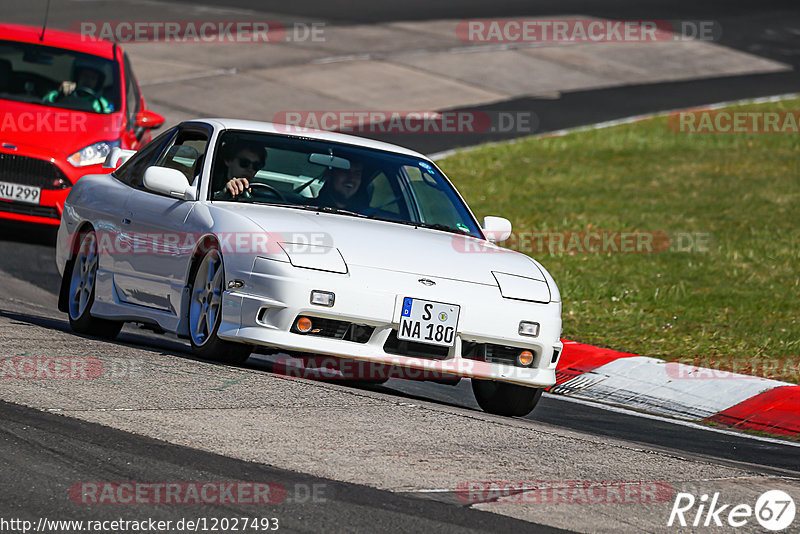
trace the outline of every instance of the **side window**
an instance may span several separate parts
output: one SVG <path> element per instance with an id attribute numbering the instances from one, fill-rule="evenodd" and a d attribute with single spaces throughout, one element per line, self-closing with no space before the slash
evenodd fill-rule
<path id="1" fill-rule="evenodd" d="M 141 100 L 141 96 L 138 85 L 128 58 L 127 54 L 124 54 L 123 60 L 126 88 L 126 110 L 128 127 L 131 131 L 135 127 L 136 117 L 139 111 Z"/>
<path id="2" fill-rule="evenodd" d="M 202 128 L 188 127 L 182 127 L 169 148 L 160 154 L 155 164 L 157 166 L 176 169 L 183 173 L 189 184 L 193 183 L 196 176 L 200 174 L 209 139 L 209 133 Z"/>
<path id="3" fill-rule="evenodd" d="M 177 127 L 169 130 L 163 133 L 140 150 L 118 169 L 114 171 L 113 176 L 122 182 L 134 188 L 142 188 L 142 181 L 145 170 L 152 165 L 158 155 L 159 156 L 167 143 L 176 133 Z"/>

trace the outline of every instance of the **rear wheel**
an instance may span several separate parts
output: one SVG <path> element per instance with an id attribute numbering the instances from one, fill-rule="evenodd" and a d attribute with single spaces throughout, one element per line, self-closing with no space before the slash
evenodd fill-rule
<path id="1" fill-rule="evenodd" d="M 224 281 L 224 271 L 221 253 L 213 247 L 202 258 L 193 272 L 189 313 L 190 340 L 194 352 L 201 358 L 235 364 L 240 364 L 246 361 L 253 350 L 249 345 L 230 342 L 221 339 L 216 335 L 221 321 L 222 303 L 222 296 Z"/>
<path id="2" fill-rule="evenodd" d="M 91 310 L 95 297 L 96 275 L 98 267 L 98 257 L 96 233 L 90 231 L 79 235 L 79 251 L 64 271 L 64 277 L 69 279 L 68 300 L 68 312 L 70 325 L 73 331 L 84 334 L 113 339 L 118 335 L 124 323 L 92 317 Z"/>
<path id="3" fill-rule="evenodd" d="M 542 389 L 495 381 L 473 379 L 471 381 L 474 394 L 479 406 L 485 411 L 496 415 L 509 416 L 524 416 L 530 413 L 536 406 L 542 394 Z"/>

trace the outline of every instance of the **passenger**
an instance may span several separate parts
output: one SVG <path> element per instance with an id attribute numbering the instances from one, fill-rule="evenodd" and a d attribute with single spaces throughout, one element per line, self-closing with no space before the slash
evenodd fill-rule
<path id="1" fill-rule="evenodd" d="M 370 198 L 366 182 L 363 178 L 364 163 L 352 160 L 349 169 L 332 168 L 327 170 L 326 180 L 316 200 L 316 205 L 320 206 L 359 212 L 368 206 Z"/>

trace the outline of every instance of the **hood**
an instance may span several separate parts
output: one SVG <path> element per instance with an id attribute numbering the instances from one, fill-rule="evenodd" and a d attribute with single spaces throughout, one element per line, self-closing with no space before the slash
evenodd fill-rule
<path id="1" fill-rule="evenodd" d="M 100 114 L 57 108 L 41 105 L 0 99 L 0 143 L 10 143 L 17 146 L 18 153 L 24 153 L 26 148 L 33 148 L 36 152 L 49 151 L 55 157 L 62 159 L 87 146 L 100 141 L 112 141 L 120 138 L 125 119 L 123 113 Z"/>
<path id="2" fill-rule="evenodd" d="M 224 209 L 247 217 L 275 239 L 283 243 L 309 244 L 338 249 L 347 266 L 358 266 L 402 272 L 434 278 L 446 278 L 494 286 L 498 285 L 492 271 L 517 275 L 544 281 L 544 275 L 535 262 L 524 255 L 476 238 L 394 223 L 341 215 L 267 206 L 226 204 Z"/>

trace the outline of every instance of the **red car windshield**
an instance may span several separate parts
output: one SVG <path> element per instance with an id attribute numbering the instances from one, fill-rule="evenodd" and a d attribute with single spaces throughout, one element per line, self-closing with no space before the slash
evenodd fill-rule
<path id="1" fill-rule="evenodd" d="M 0 41 L 0 99 L 13 100 L 96 113 L 111 113 L 120 110 L 120 70 L 117 62 L 97 56 L 64 49 L 11 41 Z"/>

